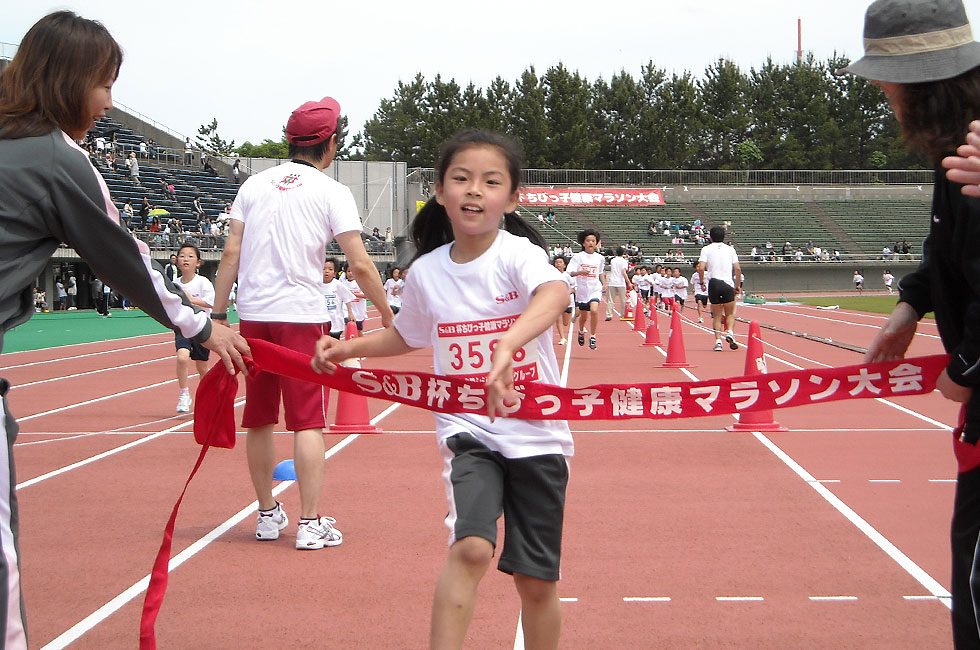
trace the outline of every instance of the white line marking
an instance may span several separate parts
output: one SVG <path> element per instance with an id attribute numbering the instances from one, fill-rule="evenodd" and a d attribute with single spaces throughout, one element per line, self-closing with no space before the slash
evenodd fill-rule
<path id="1" fill-rule="evenodd" d="M 818 479 L 820 480 L 815 480 L 815 482 L 820 483 L 839 483 L 842 481 L 839 479 Z"/>
<path id="2" fill-rule="evenodd" d="M 559 602 L 578 602 L 579 600 L 578 598 L 574 597 L 562 597 L 558 599 L 561 601 Z"/>
<path id="3" fill-rule="evenodd" d="M 868 483 L 899 483 L 902 482 L 898 479 L 868 479 Z"/>
<path id="4" fill-rule="evenodd" d="M 624 597 L 623 600 L 625 602 L 670 602 L 672 598 L 663 596 L 665 597 Z"/>
<path id="5" fill-rule="evenodd" d="M 817 602 L 834 601 L 857 601 L 859 597 L 855 596 L 846 596 L 842 595 L 840 596 L 809 596 L 809 600 Z"/>
<path id="6" fill-rule="evenodd" d="M 835 508 L 915 579 L 936 597 L 951 597 L 948 591 L 887 539 L 828 489 L 818 482 L 801 466 L 764 435 L 758 432 L 753 432 L 754 436 Z"/>
<path id="7" fill-rule="evenodd" d="M 908 601 L 933 601 L 938 600 L 943 602 L 947 607 L 951 607 L 951 596 L 917 595 L 907 595 L 902 598 Z"/>
<path id="8" fill-rule="evenodd" d="M 179 429 L 193 425 L 193 420 L 188 420 L 162 431 L 120 446 L 58 469 L 54 470 L 17 484 L 16 490 L 20 490 L 40 482 L 86 465 L 96 461 L 145 443 L 168 434 Z M 236 407 L 244 402 L 244 398 L 235 403 Z"/>
<path id="9" fill-rule="evenodd" d="M 60 650 L 78 639 L 146 590 L 149 584 L 148 574 L 91 614 L 74 625 L 42 648 L 42 650 Z M 195 555 L 257 510 L 258 502 L 254 501 L 171 559 L 168 568 L 168 574 Z M 330 458 L 356 440 L 361 434 L 351 434 L 325 452 L 325 460 Z M 369 422 L 373 425 L 398 408 L 401 404 L 395 403 Z M 277 496 L 296 481 L 283 481 L 273 489 L 273 496 Z"/>
<path id="10" fill-rule="evenodd" d="M 30 415 L 24 417 L 18 418 L 18 422 L 24 422 L 36 418 L 61 412 L 83 406 L 109 400 L 118 397 L 166 385 L 171 383 L 175 383 L 178 380 L 175 378 L 152 384 L 85 401 Z"/>
<path id="11" fill-rule="evenodd" d="M 929 479 L 928 482 L 933 483 L 956 483 L 956 479 Z"/>
<path id="12" fill-rule="evenodd" d="M 714 599 L 720 602 L 757 602 L 764 601 L 764 597 L 758 596 L 719 596 Z"/>
<path id="13" fill-rule="evenodd" d="M 4 366 L 2 370 L 7 370 L 68 361 L 94 356 L 99 356 L 111 353 L 133 350 L 162 345 L 166 345 L 170 341 L 164 341 L 159 343 L 154 343 L 128 347 L 118 348 L 114 348 L 103 351 L 70 356 L 9 366 Z M 10 354 L 20 354 L 28 352 L 35 352 L 60 348 L 42 348 L 44 349 L 16 352 L 8 353 L 4 353 L 4 357 Z M 144 335 L 147 336 L 159 336 L 162 334 Z M 92 342 L 95 343 L 106 343 L 107 341 Z"/>
<path id="14" fill-rule="evenodd" d="M 767 308 L 759 306 L 750 306 L 764 311 L 769 311 L 812 319 L 831 322 L 836 324 L 849 325 L 859 327 L 875 329 L 880 329 L 881 326 L 877 324 L 871 324 L 857 323 L 850 321 L 839 319 L 835 319 L 797 312 L 787 312 L 783 310 L 776 310 L 771 308 Z M 916 335 L 939 340 L 940 336 L 918 332 Z"/>
<path id="15" fill-rule="evenodd" d="M 31 386 L 43 384 L 61 380 L 70 379 L 99 373 L 113 371 L 125 368 L 133 367 L 164 360 L 174 360 L 175 356 L 169 356 L 148 360 L 88 371 L 84 372 L 61 376 L 20 384 L 11 385 L 11 390 L 25 388 Z"/>

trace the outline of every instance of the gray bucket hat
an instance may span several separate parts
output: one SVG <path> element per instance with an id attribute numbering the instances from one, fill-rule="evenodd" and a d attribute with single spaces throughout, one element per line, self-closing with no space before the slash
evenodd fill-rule
<path id="1" fill-rule="evenodd" d="M 895 83 L 916 83 L 937 81 L 954 77 L 980 65 L 980 43 L 975 42 L 962 0 L 876 0 L 867 9 L 864 27 L 865 56 L 845 68 L 838 70 L 838 74 L 851 73 L 871 80 Z"/>

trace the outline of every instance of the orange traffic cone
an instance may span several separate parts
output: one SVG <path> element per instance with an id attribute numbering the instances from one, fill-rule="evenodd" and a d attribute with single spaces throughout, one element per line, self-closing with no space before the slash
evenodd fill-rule
<path id="1" fill-rule="evenodd" d="M 633 327 L 633 331 L 638 332 L 644 332 L 646 328 L 646 320 L 645 320 L 643 303 L 641 298 L 637 296 L 634 309 L 635 317 Z"/>
<path id="2" fill-rule="evenodd" d="M 769 409 L 742 413 L 738 415 L 739 421 L 725 428 L 729 431 L 788 431 L 788 429 L 774 420 L 773 411 Z M 761 336 L 761 330 L 757 321 L 751 321 L 750 325 L 744 374 L 748 376 L 763 375 L 767 373 Z"/>
<path id="3" fill-rule="evenodd" d="M 646 330 L 645 342 L 641 346 L 658 346 L 662 345 L 659 330 L 657 311 L 651 299 L 650 322 Z"/>
<path id="4" fill-rule="evenodd" d="M 662 367 L 671 367 L 678 368 L 691 366 L 686 361 L 686 355 L 682 333 L 682 328 L 680 312 L 675 304 L 672 313 L 670 330 L 668 338 L 668 345 L 667 358 Z"/>
<path id="5" fill-rule="evenodd" d="M 620 320 L 623 321 L 634 321 L 634 308 L 630 301 L 628 295 L 625 301 L 624 299 L 625 306 L 624 307 L 624 313 Z"/>
<path id="6" fill-rule="evenodd" d="M 367 400 L 365 396 L 337 390 L 337 408 L 335 418 L 335 423 L 330 425 L 329 431 L 336 433 L 346 433 L 369 434 L 382 433 L 382 430 L 370 423 Z M 350 321 L 345 328 L 345 339 L 350 340 L 357 337 L 358 333 L 355 322 Z M 349 365 L 359 366 L 359 362 L 355 359 Z"/>

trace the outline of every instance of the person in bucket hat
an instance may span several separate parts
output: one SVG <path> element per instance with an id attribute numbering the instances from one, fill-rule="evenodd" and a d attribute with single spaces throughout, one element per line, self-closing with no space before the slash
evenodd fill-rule
<path id="1" fill-rule="evenodd" d="M 952 561 L 952 621 L 954 646 L 958 648 L 980 648 L 976 605 L 980 600 L 980 584 L 971 586 L 971 576 L 980 566 L 977 550 L 980 522 L 980 392 L 973 389 L 980 381 L 980 262 L 980 200 L 962 195 L 961 186 L 945 177 L 939 162 L 955 150 L 972 120 L 980 115 L 980 45 L 975 40 L 961 0 L 877 0 L 867 9 L 864 31 L 865 56 L 838 72 L 866 77 L 883 90 L 902 128 L 903 137 L 911 147 L 923 151 L 936 165 L 930 234 L 924 243 L 921 266 L 900 281 L 900 301 L 870 346 L 865 362 L 903 358 L 915 333 L 918 320 L 929 310 L 934 310 L 941 339 L 952 359 L 936 383 L 943 396 L 960 406 L 959 426 L 954 433 L 954 447 L 959 467 L 951 531 Z"/>

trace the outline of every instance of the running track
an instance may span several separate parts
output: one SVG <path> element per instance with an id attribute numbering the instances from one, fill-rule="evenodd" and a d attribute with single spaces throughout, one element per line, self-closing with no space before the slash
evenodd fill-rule
<path id="1" fill-rule="evenodd" d="M 568 492 L 563 554 L 564 648 L 817 647 L 949 648 L 947 538 L 955 475 L 949 432 L 956 410 L 936 394 L 890 402 L 867 400 L 775 412 L 790 433 L 728 433 L 729 416 L 682 420 L 651 428 L 651 421 L 573 423 L 577 446 Z M 253 495 L 245 464 L 243 438 L 234 450 L 213 449 L 190 489 L 178 518 L 169 590 L 156 626 L 160 648 L 345 647 L 425 648 L 432 591 L 446 553 L 445 504 L 431 415 L 416 409 L 370 400 L 369 410 L 384 436 L 330 436 L 322 512 L 336 517 L 346 539 L 341 547 L 303 553 L 292 549 L 293 523 L 278 542 L 255 543 Z M 189 434 L 191 418 L 173 416 L 176 394 L 172 340 L 164 334 L 3 356 L 3 373 L 15 386 L 9 402 L 22 427 L 15 454 L 18 469 L 24 589 L 32 648 L 136 647 L 145 581 L 171 508 L 200 449 Z M 599 325 L 599 350 L 557 347 L 569 386 L 628 381 L 681 381 L 743 374 L 745 351 L 711 352 L 712 337 L 688 321 L 683 328 L 690 370 L 663 369 L 664 349 L 640 348 L 641 338 L 619 319 Z M 788 306 L 741 306 L 738 316 L 866 347 L 884 317 Z M 520 648 L 519 601 L 509 577 L 491 569 L 483 581 L 468 646 Z M 860 362 L 856 353 L 763 329 L 770 371 Z M 400 357 L 366 362 L 366 366 L 430 370 L 428 350 Z M 910 353 L 925 354 L 941 350 L 934 324 L 923 324 Z M 285 482 L 280 497 L 294 522 L 299 501 L 295 485 Z M 290 435 L 278 440 L 279 458 L 292 458 Z M 660 315 L 661 338 L 666 342 L 668 319 Z"/>

